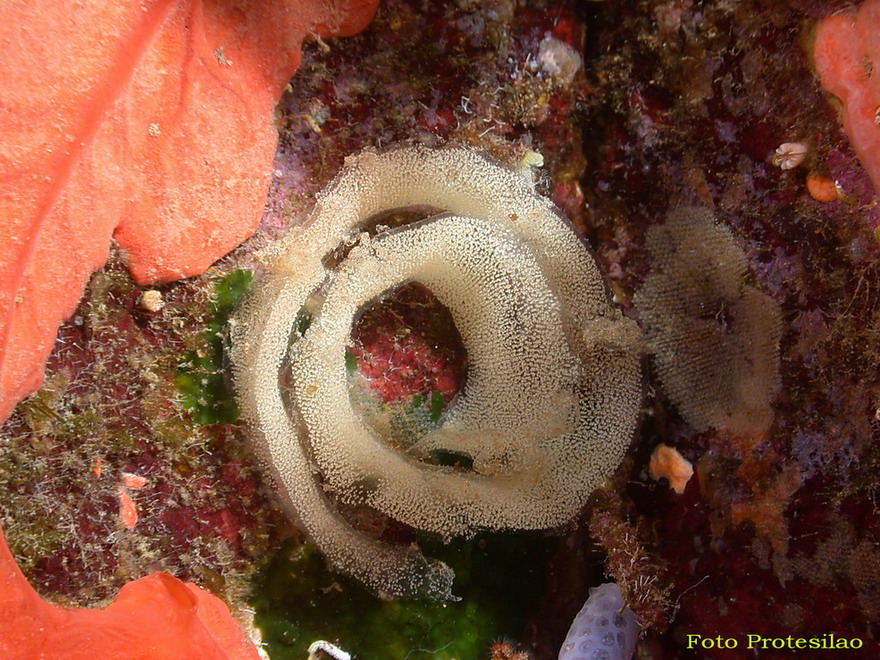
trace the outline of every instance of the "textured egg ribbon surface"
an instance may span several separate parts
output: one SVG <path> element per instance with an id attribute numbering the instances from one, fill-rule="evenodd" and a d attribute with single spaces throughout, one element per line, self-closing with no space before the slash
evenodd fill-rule
<path id="1" fill-rule="evenodd" d="M 287 512 L 300 523 L 333 566 L 386 595 L 451 599 L 452 571 L 442 562 L 426 559 L 416 546 L 391 545 L 355 529 L 337 510 L 336 502 L 367 507 L 415 529 L 447 539 L 486 530 L 534 530 L 558 528 L 576 517 L 589 495 L 617 467 L 634 433 L 641 395 L 638 328 L 611 306 L 590 250 L 550 201 L 537 194 L 529 177 L 464 148 L 406 147 L 379 153 L 369 150 L 348 159 L 342 172 L 319 197 L 309 220 L 272 248 L 266 271 L 233 323 L 231 352 L 237 393 L 254 442 Z M 468 354 L 467 380 L 433 430 L 404 452 L 368 424 L 351 398 L 345 356 L 360 310 L 410 281 L 424 284 L 449 309 Z M 437 215 L 392 230 L 364 231 L 379 214 L 413 207 L 438 209 Z M 438 465 L 427 459 L 435 450 L 468 456 L 473 466 L 467 469 Z"/>

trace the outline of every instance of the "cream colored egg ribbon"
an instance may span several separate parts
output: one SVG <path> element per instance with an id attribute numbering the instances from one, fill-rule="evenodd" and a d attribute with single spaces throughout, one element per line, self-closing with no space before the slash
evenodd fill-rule
<path id="1" fill-rule="evenodd" d="M 357 530 L 337 510 L 327 492 L 343 503 L 364 505 L 416 529 L 449 538 L 487 530 L 555 529 L 576 517 L 589 495 L 618 465 L 633 435 L 641 396 L 638 328 L 611 306 L 591 253 L 559 211 L 536 191 L 529 177 L 467 149 L 406 146 L 383 152 L 367 151 L 346 160 L 343 171 L 319 198 L 310 218 L 273 248 L 267 269 L 233 324 L 231 351 L 236 389 L 244 416 L 285 508 L 300 523 L 332 565 L 386 595 L 451 599 L 452 572 L 444 563 L 426 559 L 418 549 L 385 543 Z M 442 416 L 439 427 L 422 438 L 411 451 L 400 451 L 366 424 L 350 397 L 344 354 L 360 309 L 386 292 L 412 281 L 422 282 L 449 309 L 468 352 L 467 382 Z M 370 237 L 363 225 L 384 211 L 427 206 L 441 210 L 436 216 Z M 470 471 L 420 461 L 419 454 L 436 450 L 465 454 L 474 460 Z M 351 247 L 341 263 L 330 269 L 324 263 L 342 244 Z M 306 304 L 313 306 L 309 329 L 298 332 Z"/>

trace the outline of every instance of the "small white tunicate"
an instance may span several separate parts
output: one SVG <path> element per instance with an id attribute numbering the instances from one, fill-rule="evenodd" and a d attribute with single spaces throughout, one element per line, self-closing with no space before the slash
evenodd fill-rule
<path id="1" fill-rule="evenodd" d="M 581 57 L 577 50 L 564 42 L 548 35 L 540 42 L 537 62 L 541 68 L 556 79 L 559 83 L 566 85 L 570 83 L 582 65 Z"/>
<path id="2" fill-rule="evenodd" d="M 335 660 L 351 660 L 351 655 L 330 642 L 323 640 L 317 640 L 310 645 L 308 649 L 309 655 L 307 660 L 315 660 L 320 657 L 326 656 Z"/>
<path id="3" fill-rule="evenodd" d="M 787 143 L 782 144 L 776 149 L 772 159 L 773 164 L 779 167 L 783 170 L 793 169 L 803 163 L 809 150 L 807 145 L 799 142 Z"/>
<path id="4" fill-rule="evenodd" d="M 157 290 L 150 289 L 142 293 L 139 299 L 139 306 L 144 309 L 150 312 L 159 312 L 165 305 L 161 292 Z"/>

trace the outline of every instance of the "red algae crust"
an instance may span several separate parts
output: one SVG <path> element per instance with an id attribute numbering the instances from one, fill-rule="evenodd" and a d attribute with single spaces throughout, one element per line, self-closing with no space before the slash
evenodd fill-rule
<path id="1" fill-rule="evenodd" d="M 112 236 L 125 252 L 137 283 L 160 282 L 198 274 L 250 235 L 259 222 L 278 138 L 272 122 L 274 106 L 300 60 L 299 44 L 308 36 L 351 35 L 364 27 L 375 10 L 376 0 L 353 0 L 340 6 L 316 2 L 277 2 L 201 3 L 188 0 L 168 0 L 83 3 L 74 11 L 60 13 L 52 0 L 6 5 L 0 12 L 0 40 L 6 53 L 0 66 L 0 91 L 5 102 L 0 124 L 4 140 L 0 148 L 0 335 L 0 421 L 7 418 L 13 406 L 41 384 L 42 368 L 60 322 L 72 312 L 91 273 L 106 261 Z"/>
<path id="2" fill-rule="evenodd" d="M 40 658 L 64 658 L 70 660 L 98 658 L 127 658 L 131 660 L 256 660 L 259 656 L 255 647 L 247 638 L 222 601 L 191 583 L 184 583 L 165 573 L 155 573 L 125 585 L 111 604 L 102 610 L 70 609 L 55 606 L 43 600 L 28 583 L 8 549 L 0 531 L 0 656 L 8 660 Z"/>

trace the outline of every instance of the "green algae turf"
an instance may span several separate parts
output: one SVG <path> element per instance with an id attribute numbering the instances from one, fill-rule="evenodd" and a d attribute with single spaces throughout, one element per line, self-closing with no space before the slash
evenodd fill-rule
<path id="1" fill-rule="evenodd" d="M 498 638 L 517 638 L 545 589 L 546 565 L 558 545 L 558 539 L 536 534 L 500 534 L 480 536 L 469 541 L 456 540 L 447 545 L 431 541 L 419 543 L 428 556 L 442 559 L 456 571 L 454 593 L 462 598 L 459 602 L 445 603 L 421 600 L 379 600 L 356 581 L 328 570 L 319 552 L 311 544 L 288 540 L 257 574 L 252 604 L 256 612 L 255 619 L 272 660 L 302 660 L 310 643 L 319 639 L 333 642 L 357 659 L 382 660 L 420 659 L 449 660 L 484 657 L 491 643 Z"/>
<path id="2" fill-rule="evenodd" d="M 181 394 L 183 407 L 190 412 L 194 421 L 202 425 L 232 423 L 239 417 L 239 409 L 226 377 L 224 367 L 224 334 L 227 322 L 237 303 L 250 289 L 252 281 L 252 272 L 248 270 L 236 270 L 215 280 L 211 306 L 211 318 L 204 331 L 205 346 L 200 349 L 186 352 L 178 368 L 174 381 Z"/>

